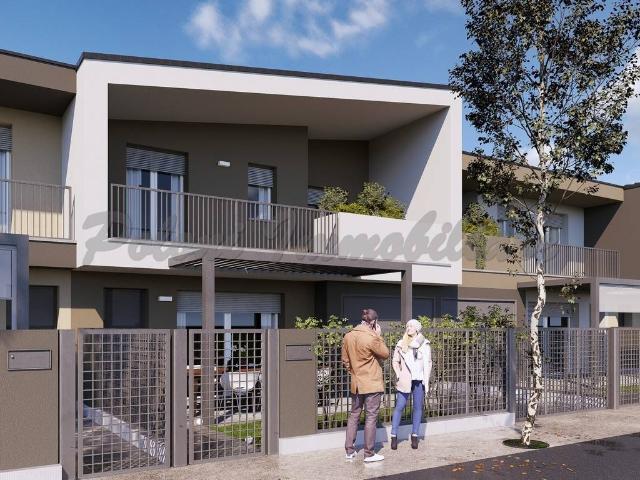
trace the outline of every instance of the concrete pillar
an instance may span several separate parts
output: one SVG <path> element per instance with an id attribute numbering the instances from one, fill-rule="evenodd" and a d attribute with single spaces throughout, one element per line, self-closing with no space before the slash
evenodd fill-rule
<path id="1" fill-rule="evenodd" d="M 405 323 L 412 318 L 412 268 L 410 265 L 407 269 L 401 272 L 401 297 L 400 295 L 401 303 L 401 322 Z"/>
<path id="2" fill-rule="evenodd" d="M 208 330 L 215 328 L 215 259 L 213 258 L 204 257 L 202 260 L 202 306 L 203 310 L 202 323 L 203 329 Z"/>
<path id="3" fill-rule="evenodd" d="M 607 333 L 608 337 L 608 350 L 607 373 L 607 385 L 608 409 L 615 409 L 619 408 L 619 391 L 620 369 L 620 351 L 619 332 L 618 328 L 613 327 L 608 329 Z"/>

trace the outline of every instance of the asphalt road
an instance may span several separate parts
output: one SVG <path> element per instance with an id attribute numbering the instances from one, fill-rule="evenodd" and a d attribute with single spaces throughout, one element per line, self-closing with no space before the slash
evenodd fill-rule
<path id="1" fill-rule="evenodd" d="M 423 480 L 427 479 L 442 480 L 462 480 L 473 479 L 478 480 L 503 479 L 560 480 L 640 480 L 640 432 L 635 434 L 619 436 L 533 451 L 514 450 L 514 454 L 480 461 L 470 462 L 382 477 L 387 480 Z"/>

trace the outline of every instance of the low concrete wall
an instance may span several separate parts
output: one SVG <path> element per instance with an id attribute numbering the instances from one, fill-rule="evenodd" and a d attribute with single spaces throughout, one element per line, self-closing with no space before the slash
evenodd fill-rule
<path id="1" fill-rule="evenodd" d="M 421 425 L 420 435 L 426 437 L 442 434 L 468 431 L 494 427 L 515 425 L 515 414 L 506 412 L 469 417 L 435 419 Z M 344 445 L 345 435 L 344 429 L 310 435 L 287 438 L 281 438 L 279 444 L 279 454 L 286 454 L 301 453 L 320 450 L 340 448 Z M 385 443 L 389 442 L 391 426 L 377 428 L 376 443 Z M 399 428 L 398 439 L 407 439 L 411 433 L 411 425 L 404 425 Z M 356 440 L 356 447 L 360 448 L 363 444 L 363 431 L 359 430 Z"/>
<path id="2" fill-rule="evenodd" d="M 48 466 L 34 467 L 0 472 L 0 480 L 62 480 L 62 467 L 59 465 L 50 465 Z"/>

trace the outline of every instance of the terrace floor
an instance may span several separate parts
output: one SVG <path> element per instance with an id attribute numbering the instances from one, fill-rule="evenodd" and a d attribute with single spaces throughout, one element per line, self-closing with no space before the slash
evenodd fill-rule
<path id="1" fill-rule="evenodd" d="M 503 446 L 502 439 L 518 437 L 518 429 L 502 427 L 468 432 L 430 436 L 421 443 L 418 451 L 411 450 L 408 442 L 401 442 L 396 452 L 391 451 L 386 443 L 379 452 L 386 456 L 385 462 L 365 466 L 360 455 L 356 461 L 348 462 L 344 461 L 344 452 L 339 444 L 336 449 L 312 453 L 276 456 L 262 456 L 210 462 L 186 467 L 133 473 L 112 477 L 121 480 L 192 480 L 275 479 L 360 479 L 380 477 L 468 462 L 507 455 L 515 455 L 524 458 L 534 452 L 522 452 Z M 640 405 L 613 410 L 600 410 L 539 417 L 535 437 L 548 442 L 555 447 L 632 434 L 640 432 Z M 602 457 L 602 462 L 607 462 L 606 457 Z M 460 478 L 452 474 L 451 478 Z M 634 454 L 628 459 L 633 460 Z"/>

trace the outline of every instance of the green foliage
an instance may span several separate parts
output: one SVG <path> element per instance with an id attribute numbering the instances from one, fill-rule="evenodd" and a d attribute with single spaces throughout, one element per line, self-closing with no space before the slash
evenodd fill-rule
<path id="1" fill-rule="evenodd" d="M 324 210 L 333 211 L 338 211 L 341 205 L 347 204 L 348 198 L 348 192 L 340 187 L 333 187 L 329 186 L 324 188 L 324 193 L 319 202 L 319 207 Z"/>
<path id="2" fill-rule="evenodd" d="M 486 211 L 483 206 L 478 203 L 474 202 L 466 207 L 462 220 L 462 228 L 463 232 L 469 234 L 480 233 L 487 236 L 497 236 L 499 232 L 498 224 Z"/>
<path id="3" fill-rule="evenodd" d="M 636 1 L 566 0 L 461 0 L 467 16 L 466 29 L 474 47 L 460 57 L 460 62 L 449 72 L 452 89 L 464 99 L 468 113 L 466 117 L 479 134 L 480 146 L 468 171 L 488 205 L 498 204 L 507 207 L 517 235 L 530 245 L 542 244 L 544 240 L 542 226 L 564 196 L 558 189 L 563 183 L 590 195 L 598 186 L 584 183 L 614 170 L 610 157 L 621 152 L 627 140 L 623 117 L 640 76 L 636 51 L 640 42 L 640 7 Z M 530 166 L 528 156 L 532 153 L 539 158 L 537 167 Z M 539 258 L 535 261 L 544 268 L 544 262 Z"/>
<path id="4" fill-rule="evenodd" d="M 477 269 L 486 269 L 487 241 L 487 236 L 496 236 L 498 233 L 498 226 L 496 221 L 490 217 L 484 208 L 478 203 L 475 202 L 468 205 L 463 216 L 462 223 L 462 231 L 467 234 L 467 239 L 474 250 L 475 254 L 475 263 Z"/>
<path id="5" fill-rule="evenodd" d="M 344 336 L 344 331 L 352 330 L 352 326 L 348 324 L 348 318 L 341 318 L 336 315 L 332 315 L 325 321 L 316 317 L 312 316 L 304 318 L 296 317 L 295 324 L 295 329 L 319 329 L 317 340 L 313 345 L 314 355 L 321 361 L 326 355 L 327 351 L 340 345 Z"/>
<path id="6" fill-rule="evenodd" d="M 384 217 L 389 218 L 403 219 L 405 214 L 405 207 L 399 201 L 388 194 L 383 186 L 375 182 L 365 182 L 362 191 L 359 193 L 355 202 L 348 203 L 348 192 L 340 187 L 325 187 L 325 193 L 319 203 L 320 208 L 331 211 Z"/>

